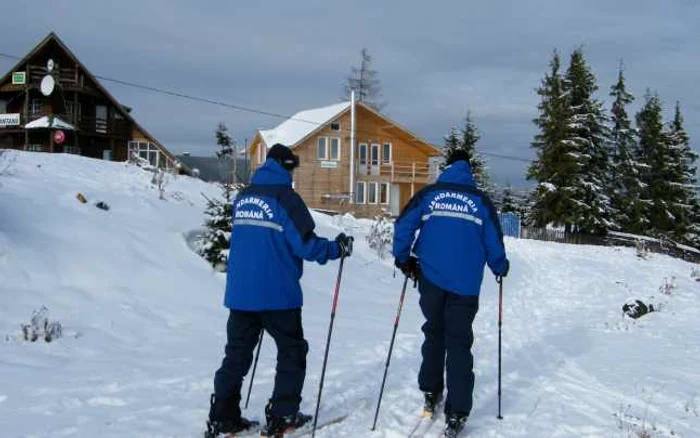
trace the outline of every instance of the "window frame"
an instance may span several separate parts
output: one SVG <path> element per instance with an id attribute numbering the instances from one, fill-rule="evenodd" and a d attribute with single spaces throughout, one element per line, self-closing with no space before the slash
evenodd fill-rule
<path id="1" fill-rule="evenodd" d="M 390 165 L 393 161 L 393 146 L 391 142 L 384 142 L 381 147 L 381 164 L 386 165 Z M 385 156 L 385 149 L 388 145 L 389 151 L 388 157 Z"/>
<path id="2" fill-rule="evenodd" d="M 137 156 L 148 161 L 150 165 L 158 168 L 167 167 L 167 159 L 161 151 L 159 147 L 150 141 L 138 140 L 133 140 L 128 143 L 127 149 L 129 158 L 134 151 Z M 160 166 L 162 161 L 165 166 Z"/>
<path id="3" fill-rule="evenodd" d="M 42 101 L 42 99 L 38 98 L 33 98 L 30 100 L 29 107 L 29 113 L 30 115 L 34 115 L 41 114 L 43 106 Z M 36 106 L 38 104 L 38 110 Z"/>
<path id="4" fill-rule="evenodd" d="M 355 203 L 363 205 L 366 204 L 367 198 L 367 183 L 364 181 L 358 181 L 357 180 L 355 190 L 356 188 L 355 195 Z M 360 201 L 359 197 L 361 193 L 362 198 Z M 360 186 L 362 186 L 362 189 L 360 189 Z"/>
<path id="5" fill-rule="evenodd" d="M 342 143 L 340 137 L 327 137 L 328 153 L 328 159 L 331 161 L 341 161 L 341 157 Z M 337 155 L 335 158 L 333 155 L 333 142 L 337 140 Z"/>
<path id="6" fill-rule="evenodd" d="M 369 159 L 369 147 L 367 143 L 359 143 L 358 148 L 358 162 L 360 166 L 367 166 L 369 162 L 368 157 Z M 362 156 L 362 152 L 363 148 L 365 153 L 364 156 L 364 160 Z"/>
<path id="7" fill-rule="evenodd" d="M 368 183 L 367 195 L 367 204 L 378 204 L 379 198 L 379 183 L 375 181 L 372 181 Z M 374 200 L 371 199 L 372 191 L 372 187 L 374 187 Z"/>
<path id="8" fill-rule="evenodd" d="M 318 161 L 327 161 L 329 156 L 329 145 L 328 138 L 326 137 L 318 137 L 317 140 L 316 150 L 317 149 L 316 157 Z M 323 140 L 323 145 L 324 143 L 323 149 L 324 153 L 323 158 L 320 154 L 321 148 L 321 140 Z"/>
<path id="9" fill-rule="evenodd" d="M 370 147 L 370 153 L 369 160 L 372 166 L 378 166 L 381 162 L 381 157 L 380 155 L 381 151 L 380 146 L 382 146 L 378 143 L 372 143 Z M 374 152 L 376 149 L 376 162 L 375 160 L 375 156 Z"/>
<path id="10" fill-rule="evenodd" d="M 391 184 L 387 182 L 381 182 L 380 184 L 379 191 L 379 195 L 378 199 L 380 204 L 385 205 L 389 205 L 391 200 Z M 382 201 L 382 191 L 383 187 L 386 191 L 385 193 L 386 195 L 386 199 Z"/>

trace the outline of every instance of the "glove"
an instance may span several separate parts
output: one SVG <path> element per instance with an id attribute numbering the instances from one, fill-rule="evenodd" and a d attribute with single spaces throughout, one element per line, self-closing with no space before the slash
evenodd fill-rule
<path id="1" fill-rule="evenodd" d="M 505 261 L 505 266 L 502 272 L 496 273 L 495 274 L 497 277 L 504 278 L 508 275 L 510 267 L 509 261 L 507 258 Z"/>
<path id="2" fill-rule="evenodd" d="M 416 282 L 420 274 L 420 270 L 418 264 L 418 258 L 411 256 L 407 261 L 402 263 L 397 258 L 395 261 L 395 266 L 400 269 L 403 274 L 410 279 Z"/>
<path id="3" fill-rule="evenodd" d="M 335 239 L 339 246 L 340 252 L 340 257 L 347 257 L 351 256 L 353 249 L 353 244 L 354 238 L 343 233 L 340 233 Z"/>

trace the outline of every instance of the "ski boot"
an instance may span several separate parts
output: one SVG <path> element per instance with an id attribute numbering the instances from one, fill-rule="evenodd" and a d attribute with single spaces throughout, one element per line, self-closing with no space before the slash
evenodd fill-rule
<path id="1" fill-rule="evenodd" d="M 259 424 L 258 422 L 249 420 L 240 416 L 240 410 L 237 417 L 231 415 L 232 411 L 235 416 L 238 401 L 230 400 L 216 400 L 215 395 L 212 393 L 210 401 L 210 409 L 209 418 L 206 425 L 207 430 L 204 434 L 204 438 L 216 438 L 222 434 L 226 434 L 232 436 L 240 432 L 250 431 L 255 429 Z"/>
<path id="2" fill-rule="evenodd" d="M 304 426 L 310 422 L 313 417 L 299 412 L 294 414 L 281 417 L 274 416 L 271 412 L 271 405 L 269 404 L 265 407 L 265 412 L 267 423 L 262 429 L 260 434 L 261 438 L 283 438 L 285 433 L 289 433 Z"/>
<path id="3" fill-rule="evenodd" d="M 446 415 L 446 424 L 445 429 L 443 435 L 444 438 L 457 438 L 464 428 L 467 420 L 468 416 L 464 414 L 450 413 Z"/>
<path id="4" fill-rule="evenodd" d="M 432 418 L 435 416 L 437 407 L 442 400 L 442 392 L 424 392 L 424 406 L 422 416 L 425 418 Z"/>

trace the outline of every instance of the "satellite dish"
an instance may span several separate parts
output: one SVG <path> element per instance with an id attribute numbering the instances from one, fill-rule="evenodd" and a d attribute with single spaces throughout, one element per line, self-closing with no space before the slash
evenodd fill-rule
<path id="1" fill-rule="evenodd" d="M 47 63 L 47 70 L 48 72 L 52 72 L 53 71 L 55 67 L 55 63 L 54 63 L 53 59 L 49 59 Z"/>
<path id="2" fill-rule="evenodd" d="M 53 77 L 49 75 L 45 75 L 47 76 L 44 76 L 40 84 L 40 89 L 41 93 L 45 96 L 49 96 L 53 93 L 55 86 L 55 81 Z"/>

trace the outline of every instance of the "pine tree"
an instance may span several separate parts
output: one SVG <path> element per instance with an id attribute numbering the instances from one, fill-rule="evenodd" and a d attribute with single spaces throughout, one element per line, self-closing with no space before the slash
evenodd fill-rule
<path id="1" fill-rule="evenodd" d="M 235 164 L 237 158 L 235 155 L 235 145 L 234 141 L 228 133 L 228 127 L 223 123 L 219 123 L 215 134 L 219 149 L 216 153 L 219 160 L 219 168 L 220 174 L 224 177 L 225 199 L 228 203 L 231 199 L 231 193 L 233 189 L 233 176 L 236 171 Z M 233 169 L 229 162 L 233 162 Z"/>
<path id="2" fill-rule="evenodd" d="M 587 64 L 582 49 L 578 48 L 572 52 L 566 78 L 570 116 L 570 129 L 568 141 L 572 147 L 571 153 L 576 161 L 576 184 L 569 186 L 573 200 L 577 205 L 577 216 L 574 223 L 579 231 L 587 233 L 602 234 L 615 225 L 611 217 L 611 200 L 608 194 L 611 183 L 609 169 L 610 144 L 606 118 L 602 103 L 593 97 L 598 88 L 595 77 Z"/>
<path id="3" fill-rule="evenodd" d="M 360 67 L 351 67 L 352 74 L 347 79 L 346 85 L 344 86 L 345 100 L 350 100 L 352 90 L 355 90 L 355 97 L 358 102 L 362 102 L 375 110 L 380 111 L 386 106 L 386 102 L 382 101 L 382 88 L 379 80 L 377 71 L 372 69 L 372 57 L 366 47 L 361 50 L 361 60 Z"/>
<path id="4" fill-rule="evenodd" d="M 520 213 L 515 201 L 512 189 L 509 184 L 503 191 L 501 200 L 500 211 L 503 213 Z"/>
<path id="5" fill-rule="evenodd" d="M 674 199 L 676 190 L 672 183 L 672 176 L 676 166 L 668 144 L 668 138 L 664 130 L 664 125 L 662 115 L 663 109 L 659 96 L 648 91 L 645 95 L 645 103 L 636 116 L 639 146 L 640 161 L 643 165 L 641 175 L 641 180 L 644 185 L 641 196 L 641 201 L 645 204 L 644 212 L 641 222 L 641 227 L 645 234 L 651 234 L 655 236 L 667 235 L 675 229 L 674 223 L 676 219 L 669 201 Z"/>
<path id="6" fill-rule="evenodd" d="M 578 177 L 579 167 L 576 157 L 574 145 L 570 140 L 572 114 L 568 101 L 568 90 L 561 72 L 561 60 L 556 49 L 549 64 L 550 68 L 537 91 L 541 99 L 538 106 L 539 116 L 533 121 L 539 130 L 531 144 L 536 153 L 536 159 L 529 165 L 527 179 L 538 181 L 538 186 L 532 194 L 529 201 L 530 206 L 526 220 L 528 224 L 539 227 L 543 227 L 549 224 L 565 227 L 567 233 L 573 231 L 578 219 L 579 205 L 572 197 L 572 193 L 580 182 Z"/>
<path id="7" fill-rule="evenodd" d="M 612 163 L 611 167 L 612 181 L 612 207 L 615 214 L 617 223 L 622 230 L 637 233 L 642 232 L 642 218 L 644 210 L 644 206 L 640 200 L 640 196 L 643 185 L 640 179 L 641 173 L 641 164 L 637 160 L 639 156 L 635 136 L 636 135 L 626 110 L 626 106 L 633 102 L 634 98 L 627 90 L 622 66 L 620 66 L 617 83 L 611 87 L 610 95 L 614 100 L 611 111 L 612 128 L 610 137 L 612 145 Z"/>
<path id="8" fill-rule="evenodd" d="M 697 212 L 698 202 L 694 184 L 697 184 L 695 162 L 698 156 L 690 147 L 688 135 L 684 128 L 684 122 L 679 103 L 677 101 L 673 120 L 668 126 L 665 134 L 669 149 L 669 153 L 672 158 L 670 165 L 671 175 L 671 184 L 674 189 L 673 198 L 669 199 L 669 204 L 676 219 L 675 224 L 674 237 L 678 240 L 685 243 L 696 243 L 698 235 L 699 228 Z"/>
<path id="9" fill-rule="evenodd" d="M 226 270 L 230 246 L 232 211 L 232 203 L 227 199 L 229 196 L 228 190 L 224 187 L 222 191 L 224 199 L 207 199 L 207 207 L 204 214 L 208 217 L 205 222 L 206 230 L 198 240 L 198 253 L 211 263 L 214 269 L 223 272 Z"/>
<path id="10" fill-rule="evenodd" d="M 233 142 L 231 137 L 228 133 L 228 127 L 223 123 L 219 123 L 217 127 L 216 135 L 217 145 L 219 146 L 219 150 L 215 153 L 219 159 L 226 158 L 231 159 L 234 153 Z"/>
<path id="11" fill-rule="evenodd" d="M 469 162 L 477 188 L 491 194 L 494 190 L 484 159 L 477 151 L 476 146 L 481 137 L 469 111 L 465 118 L 463 127 L 461 131 L 452 128 L 444 140 L 443 154 L 446 160 L 449 159 L 453 152 L 457 150 L 465 150 L 469 157 Z M 445 168 L 443 162 L 442 168 Z"/>

